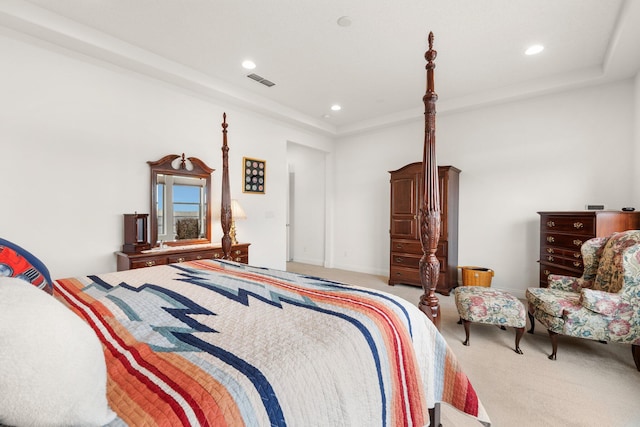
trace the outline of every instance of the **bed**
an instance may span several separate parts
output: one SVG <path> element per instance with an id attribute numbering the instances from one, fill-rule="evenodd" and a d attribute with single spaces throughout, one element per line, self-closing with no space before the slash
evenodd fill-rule
<path id="1" fill-rule="evenodd" d="M 437 309 L 426 290 L 422 309 L 391 294 L 293 273 L 242 264 L 229 260 L 231 211 L 229 192 L 227 127 L 226 114 L 223 118 L 221 223 L 224 259 L 191 261 L 96 275 L 53 280 L 54 299 L 34 286 L 15 287 L 15 296 L 6 291 L 12 288 L 0 282 L 0 319 L 1 339 L 28 340 L 34 353 L 44 345 L 32 335 L 60 343 L 52 334 L 65 334 L 70 343 L 77 334 L 57 327 L 70 311 L 82 322 L 76 327 L 97 338 L 105 362 L 87 363 L 88 372 L 82 371 L 83 341 L 70 353 L 62 347 L 60 357 L 43 350 L 48 362 L 60 360 L 68 368 L 44 369 L 47 376 L 67 369 L 80 379 L 66 390 L 62 384 L 70 375 L 60 375 L 55 391 L 48 392 L 45 383 L 28 391 L 32 401 L 52 399 L 67 393 L 77 392 L 76 403 L 91 393 L 98 395 L 88 407 L 101 416 L 80 422 L 84 425 L 135 426 L 422 426 L 439 424 L 438 404 L 446 403 L 488 425 L 490 421 L 472 385 L 433 321 Z M 26 311 L 18 306 L 36 301 L 43 306 L 37 309 L 40 324 L 31 332 L 12 335 L 6 326 L 11 307 L 18 315 Z M 1 351 L 0 378 L 14 374 L 7 364 L 30 363 L 31 354 L 11 355 Z M 49 409 L 39 402 L 32 413 L 51 411 L 50 421 L 70 398 L 63 396 Z M 8 408 L 9 403 L 0 403 L 0 424 L 20 418 L 6 418 L 9 411 L 18 409 Z M 65 421 L 80 423 L 71 405 Z M 3 380 L 0 392 L 17 395 Z M 50 301 L 60 301 L 66 310 L 51 306 Z M 79 385 L 81 381 L 91 383 L 86 393 Z M 22 417 L 29 417 L 29 409 L 23 405 Z M 429 270 L 428 243 L 424 262 Z M 434 52 L 430 35 L 428 58 Z M 42 322 L 52 327 L 44 333 Z"/>

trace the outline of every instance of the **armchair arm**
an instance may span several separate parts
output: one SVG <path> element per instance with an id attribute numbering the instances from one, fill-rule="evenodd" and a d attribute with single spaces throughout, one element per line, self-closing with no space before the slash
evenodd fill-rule
<path id="1" fill-rule="evenodd" d="M 590 286 L 590 282 L 586 282 L 583 278 L 569 276 L 550 274 L 547 279 L 549 289 L 555 289 L 570 292 L 580 292 L 582 288 Z"/>
<path id="2" fill-rule="evenodd" d="M 582 306 L 594 312 L 607 316 L 615 316 L 623 306 L 627 306 L 620 294 L 584 288 L 581 292 L 580 302 Z"/>

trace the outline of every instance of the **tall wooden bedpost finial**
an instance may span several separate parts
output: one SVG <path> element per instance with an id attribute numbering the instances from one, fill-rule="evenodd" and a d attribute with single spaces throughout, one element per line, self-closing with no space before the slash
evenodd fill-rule
<path id="1" fill-rule="evenodd" d="M 230 235 L 231 219 L 230 189 L 228 167 L 228 154 L 229 148 L 227 144 L 227 132 L 226 113 L 223 113 L 223 121 L 222 125 L 223 141 L 222 151 L 223 155 L 222 193 L 221 200 L 221 224 L 223 232 L 222 241 L 223 259 L 231 259 L 231 239 Z"/>
<path id="2" fill-rule="evenodd" d="M 435 60 L 437 53 L 433 48 L 433 34 L 431 31 L 428 36 L 429 50 L 425 53 L 427 76 L 427 88 L 423 100 L 425 107 L 425 133 L 423 159 L 423 203 L 419 213 L 420 237 L 423 253 L 419 266 L 421 282 L 424 292 L 420 299 L 419 307 L 433 322 L 439 330 L 440 324 L 440 312 L 439 301 L 435 294 L 435 288 L 437 284 L 440 271 L 440 265 L 436 255 L 440 235 L 441 219 L 438 171 L 436 156 L 435 131 L 436 102 L 438 98 L 434 90 L 434 78 Z"/>

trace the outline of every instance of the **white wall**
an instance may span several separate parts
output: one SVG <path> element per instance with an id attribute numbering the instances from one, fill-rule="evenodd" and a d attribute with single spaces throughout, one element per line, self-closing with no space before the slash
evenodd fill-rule
<path id="1" fill-rule="evenodd" d="M 289 143 L 287 152 L 290 175 L 293 175 L 293 200 L 290 219 L 291 241 L 290 255 L 294 261 L 317 265 L 325 265 L 326 203 L 326 152 L 294 143 Z"/>
<path id="2" fill-rule="evenodd" d="M 536 212 L 544 210 L 582 210 L 587 203 L 603 203 L 609 208 L 618 209 L 638 201 L 629 178 L 634 175 L 633 138 L 634 116 L 633 81 L 627 81 L 556 94 L 464 112 L 438 115 L 436 145 L 439 165 L 456 165 L 460 170 L 459 265 L 478 265 L 494 268 L 493 286 L 511 291 L 522 296 L 525 289 L 538 283 L 539 218 Z M 336 142 L 336 182 L 342 183 L 336 190 L 336 210 L 340 217 L 335 224 L 335 267 L 387 275 L 389 259 L 389 171 L 422 159 L 424 123 L 418 121 L 375 132 L 344 138 Z"/>
<path id="3" fill-rule="evenodd" d="M 0 235 L 28 249 L 45 262 L 55 278 L 112 271 L 116 269 L 114 252 L 122 246 L 122 213 L 149 212 L 149 169 L 146 162 L 173 153 L 198 157 L 216 170 L 213 174 L 214 209 L 219 206 L 221 175 L 221 126 L 223 110 L 228 114 L 229 129 L 231 193 L 245 209 L 248 219 L 237 223 L 239 241 L 251 242 L 250 259 L 252 264 L 278 268 L 285 268 L 286 238 L 285 231 L 287 174 L 286 153 L 288 140 L 330 151 L 332 143 L 330 139 L 195 95 L 182 89 L 91 59 L 8 30 L 0 32 L 1 65 L 0 70 L 0 146 L 3 154 L 0 175 L 3 185 Z M 267 160 L 266 195 L 244 194 L 241 190 L 243 156 Z M 219 231 L 219 224 L 213 223 L 214 237 Z"/>

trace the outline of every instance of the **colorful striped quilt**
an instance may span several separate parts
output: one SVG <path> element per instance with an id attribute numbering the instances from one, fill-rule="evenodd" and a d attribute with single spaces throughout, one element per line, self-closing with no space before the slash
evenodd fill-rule
<path id="1" fill-rule="evenodd" d="M 112 425 L 147 426 L 423 426 L 429 424 L 428 408 L 439 402 L 448 403 L 488 424 L 489 420 L 470 383 L 440 333 L 415 306 L 389 294 L 292 273 L 224 261 L 205 260 L 152 267 L 121 272 L 56 280 L 55 295 L 91 325 L 104 345 L 107 364 L 109 405 L 120 416 Z"/>

